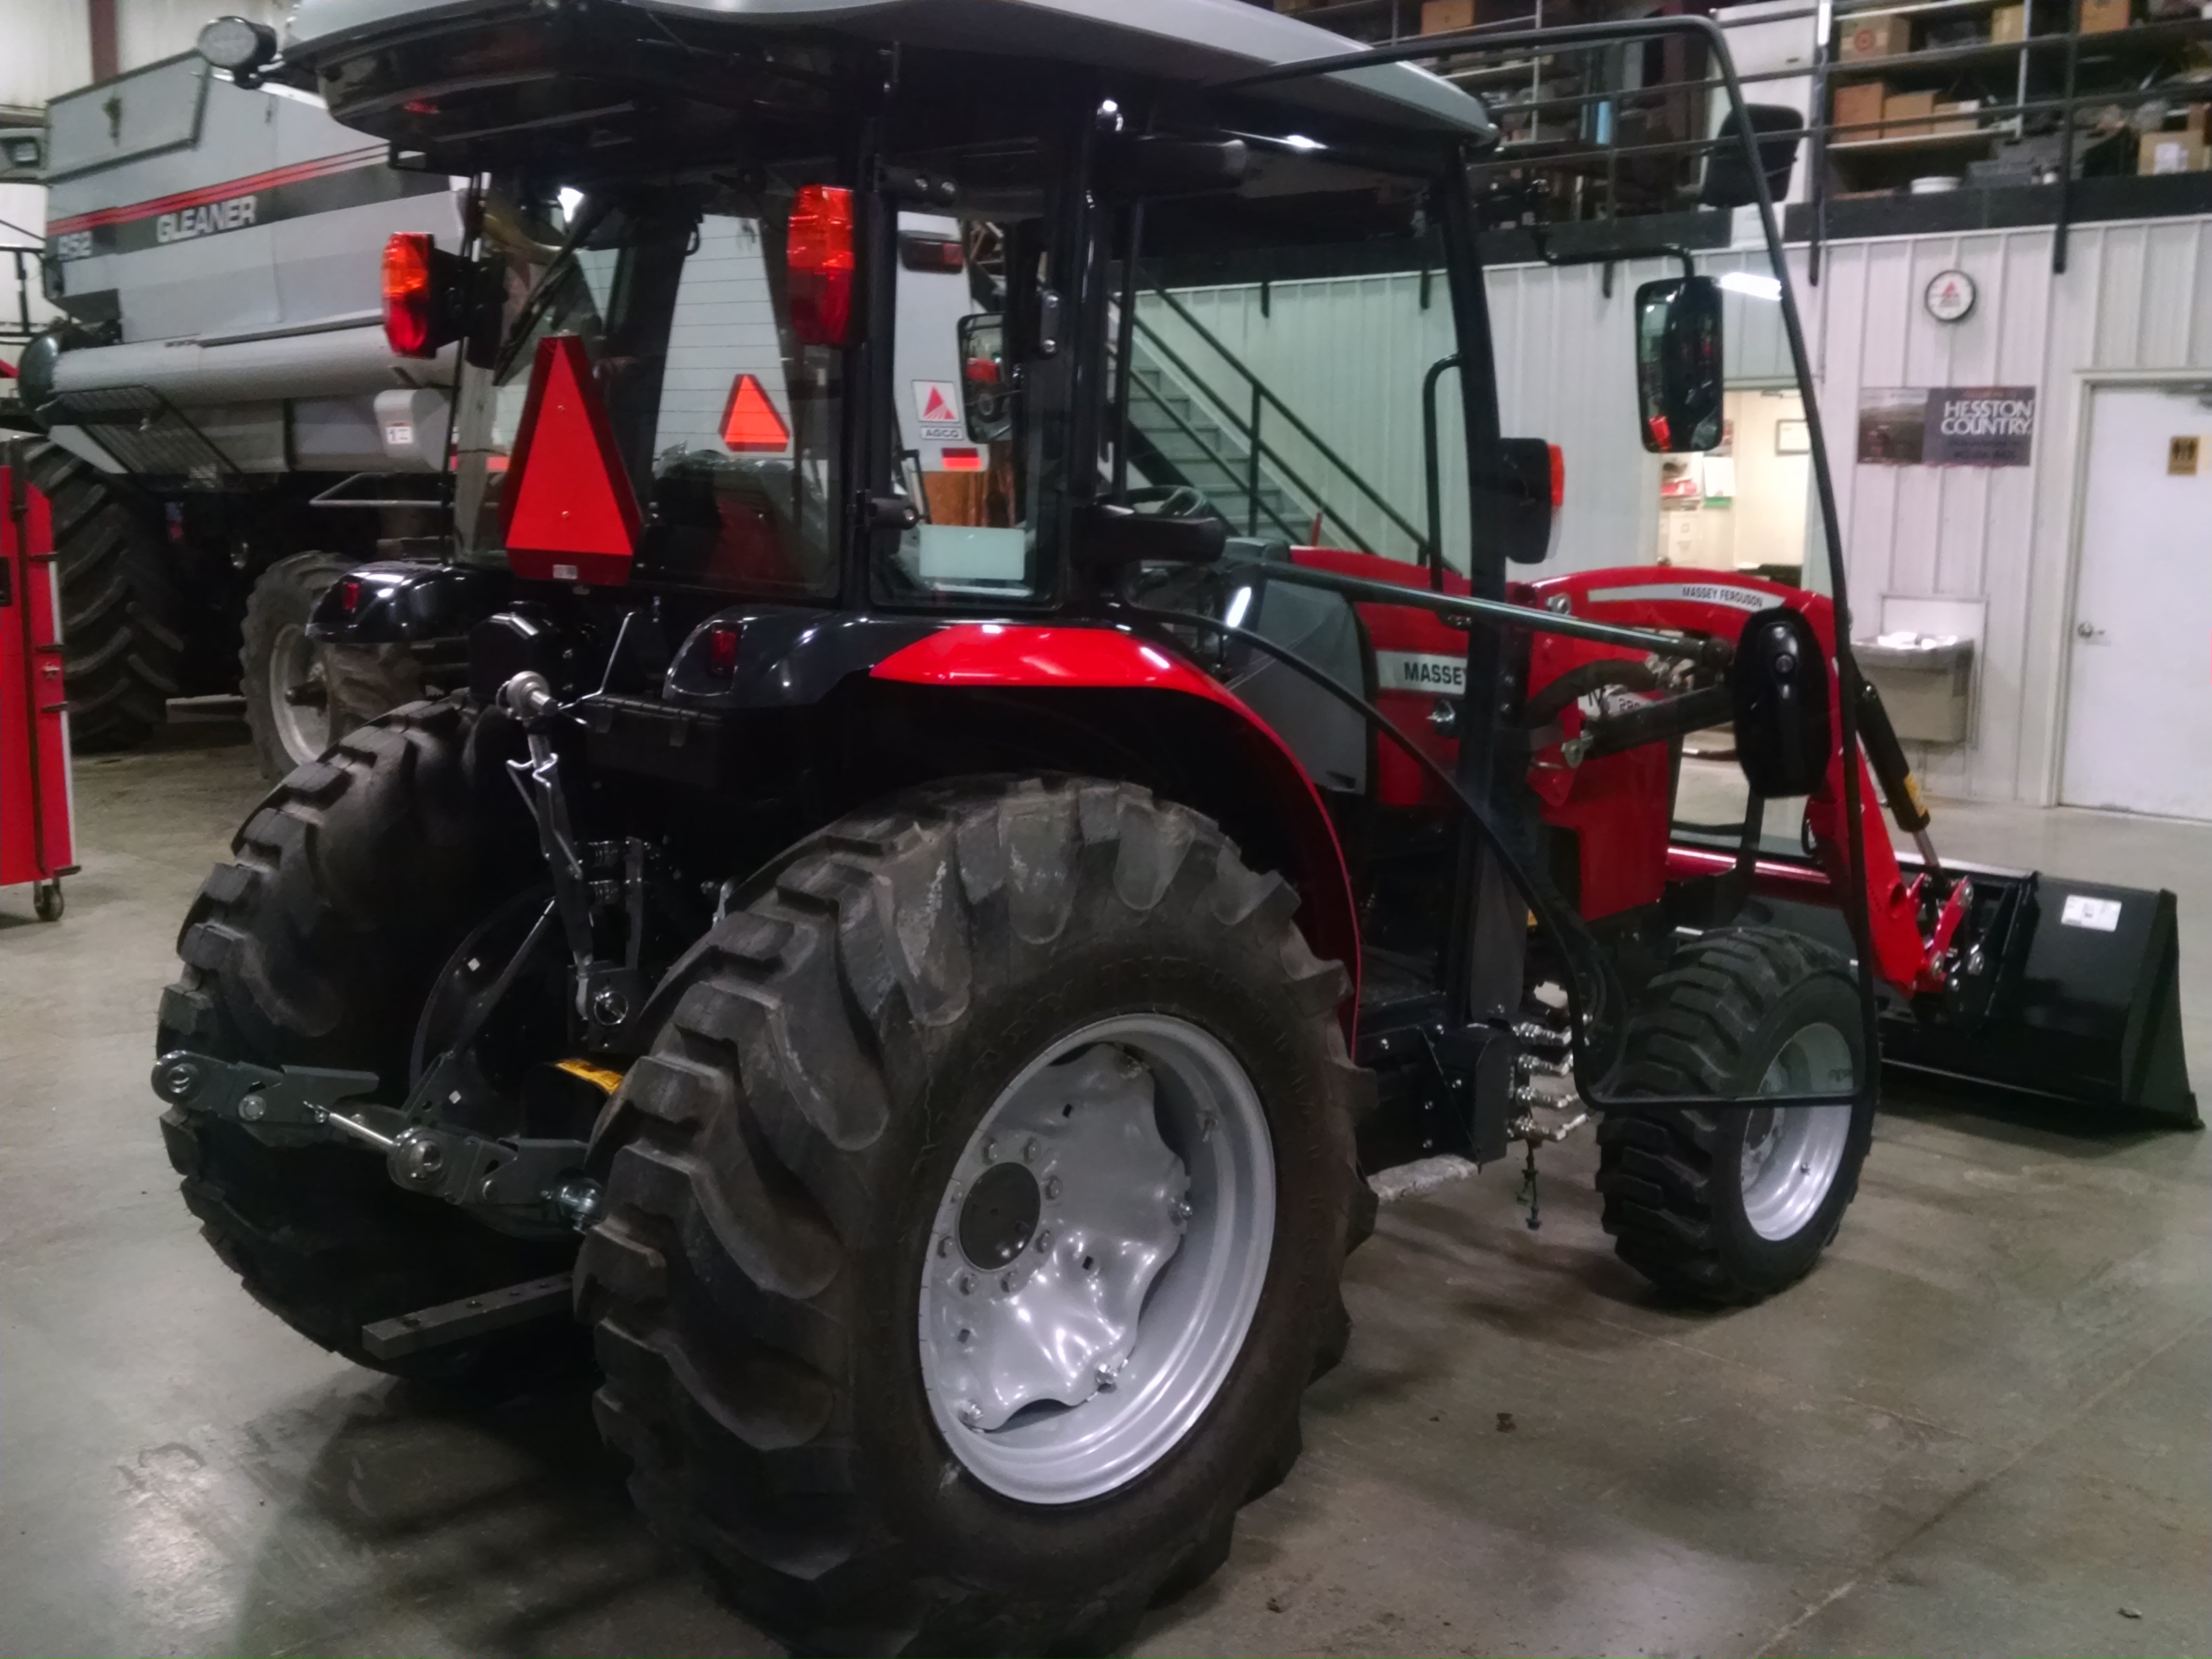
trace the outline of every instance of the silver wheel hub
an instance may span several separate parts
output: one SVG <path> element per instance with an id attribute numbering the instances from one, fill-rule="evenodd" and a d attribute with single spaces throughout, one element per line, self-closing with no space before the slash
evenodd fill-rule
<path id="1" fill-rule="evenodd" d="M 1132 1015 L 1098 1023 L 1063 1040 L 1010 1083 L 971 1135 L 939 1201 L 922 1274 L 919 1310 L 920 1354 L 933 1417 L 957 1458 L 988 1486 L 1025 1502 L 1068 1503 L 1095 1496 L 1136 1477 L 1177 1444 L 1212 1400 L 1243 1346 L 1272 1255 L 1274 1170 L 1263 1110 L 1243 1070 L 1219 1042 L 1194 1025 L 1166 1016 Z"/>
<path id="2" fill-rule="evenodd" d="M 328 746 L 330 732 L 326 672 L 324 659 L 300 623 L 288 623 L 279 631 L 270 652 L 268 672 L 269 706 L 280 742 L 295 765 L 318 758 Z"/>
<path id="3" fill-rule="evenodd" d="M 1755 1107 L 1746 1114 L 1740 1170 L 1742 1197 L 1747 1219 L 1758 1237 L 1777 1242 L 1795 1237 L 1811 1223 L 1836 1183 L 1850 1136 L 1851 1111 L 1841 1106 Z M 1762 1078 L 1759 1094 L 1773 1095 L 1844 1091 L 1854 1085 L 1853 1066 L 1848 1042 L 1835 1027 L 1822 1023 L 1802 1028 L 1787 1041 Z"/>

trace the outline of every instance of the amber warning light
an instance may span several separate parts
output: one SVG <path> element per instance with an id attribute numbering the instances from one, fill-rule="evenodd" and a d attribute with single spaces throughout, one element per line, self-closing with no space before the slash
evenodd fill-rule
<path id="1" fill-rule="evenodd" d="M 381 270 L 384 328 L 393 354 L 409 358 L 432 358 L 445 346 L 459 338 L 464 330 L 469 264 L 459 255 L 438 250 L 429 233 L 410 232 L 391 234 L 385 246 Z"/>

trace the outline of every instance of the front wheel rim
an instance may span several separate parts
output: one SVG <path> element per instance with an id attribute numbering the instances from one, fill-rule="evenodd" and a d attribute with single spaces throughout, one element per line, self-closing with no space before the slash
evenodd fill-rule
<path id="1" fill-rule="evenodd" d="M 1775 1243 L 1801 1234 L 1823 1206 L 1840 1173 L 1850 1136 L 1851 1109 L 1842 1106 L 1753 1107 L 1746 1115 L 1740 1173 L 1743 1205 L 1751 1229 L 1761 1238 Z M 1849 1042 L 1836 1027 L 1824 1023 L 1802 1027 L 1785 1042 L 1762 1078 L 1759 1093 L 1771 1096 L 1847 1091 L 1854 1085 L 1855 1072 Z"/>
<path id="2" fill-rule="evenodd" d="M 956 1458 L 981 1483 L 1018 1501 L 1057 1505 L 1096 1498 L 1142 1475 L 1181 1443 L 1218 1394 L 1243 1346 L 1266 1281 L 1274 1232 L 1275 1163 L 1265 1113 L 1249 1076 L 1220 1042 L 1188 1022 L 1164 1014 L 1129 1014 L 1097 1022 L 1059 1041 L 1013 1079 L 978 1123 L 945 1187 L 927 1247 L 918 1306 L 921 1366 L 933 1419 Z"/>
<path id="3" fill-rule="evenodd" d="M 322 655 L 299 623 L 287 623 L 278 633 L 270 653 L 267 685 L 272 722 L 289 759 L 296 766 L 319 758 L 330 744 L 330 724 L 325 665 Z M 319 701 L 305 704 L 293 701 L 295 691 L 319 692 Z"/>

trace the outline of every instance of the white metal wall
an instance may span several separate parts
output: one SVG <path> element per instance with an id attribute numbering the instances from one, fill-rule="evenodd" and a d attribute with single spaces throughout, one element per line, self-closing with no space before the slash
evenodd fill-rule
<path id="1" fill-rule="evenodd" d="M 2048 227 L 1831 244 L 1818 287 L 1804 283 L 1804 249 L 1790 252 L 1825 416 L 1858 635 L 1880 628 L 1884 596 L 1979 600 L 1986 606 L 1973 741 L 1920 756 L 1930 787 L 1954 797 L 2052 801 L 2070 592 L 2080 422 L 2095 379 L 2212 372 L 2212 218 L 2175 219 L 2076 227 L 2065 274 L 2052 274 Z M 1510 434 L 1548 437 L 1565 449 L 1569 488 L 1555 568 L 1649 561 L 1656 540 L 1656 464 L 1636 435 L 1630 313 L 1635 285 L 1671 268 L 1655 263 L 1618 268 L 1608 300 L 1601 268 L 1504 267 L 1487 273 L 1504 421 Z M 1274 284 L 1264 318 L 1256 287 L 1199 289 L 1185 296 L 1193 311 L 1417 521 L 1420 498 L 1419 379 L 1452 344 L 1440 282 L 1430 311 L 1418 307 L 1419 276 L 1408 275 Z M 1857 466 L 1855 416 L 1861 387 L 2035 385 L 2039 393 L 2033 465 L 2007 469 Z M 1729 380 L 1755 386 L 1790 378 L 1778 305 L 1730 293 L 1727 318 Z M 1974 313 L 1954 325 L 1929 318 L 1920 297 L 1929 278 L 1948 267 L 1966 270 L 1980 290 Z M 1763 255 L 1739 252 L 1701 258 L 1705 270 L 1761 269 Z M 1447 547 L 1465 533 L 1460 490 L 1446 487 Z M 1443 453 L 1451 454 L 1458 429 L 1447 397 Z M 1213 374 L 1212 359 L 1199 349 L 1193 366 Z"/>

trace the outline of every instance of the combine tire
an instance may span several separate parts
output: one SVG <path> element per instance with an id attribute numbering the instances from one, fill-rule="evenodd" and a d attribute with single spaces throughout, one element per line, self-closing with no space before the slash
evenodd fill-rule
<path id="1" fill-rule="evenodd" d="M 1610 1113 L 1599 1130 L 1603 1224 L 1621 1258 L 1662 1289 L 1718 1304 L 1748 1304 L 1786 1287 L 1806 1274 L 1834 1235 L 1855 1192 L 1871 1135 L 1872 1101 L 1861 1107 L 1755 1107 L 1745 1113 L 1666 1109 Z M 1749 1096 L 1845 1090 L 1866 1071 L 1856 987 L 1846 963 L 1826 948 L 1777 928 L 1716 930 L 1686 945 L 1656 981 L 1631 1024 L 1624 1075 L 1630 1092 L 1663 1095 L 1707 1093 Z"/>
<path id="2" fill-rule="evenodd" d="M 473 794 L 464 757 L 470 718 L 456 700 L 401 708 L 340 741 L 325 760 L 299 769 L 270 794 L 233 842 L 235 861 L 216 866 L 191 907 L 179 941 L 185 969 L 161 998 L 156 1051 L 184 1048 L 221 1058 L 376 1070 L 391 1089 L 406 1081 L 415 1022 L 432 981 L 462 934 L 505 890 L 495 873 L 501 864 L 529 868 Z M 411 1376 L 456 1376 L 511 1345 L 458 1345 L 389 1364 L 369 1358 L 359 1346 L 362 1324 L 566 1268 L 574 1246 L 515 1239 L 492 1231 L 450 1205 L 398 1189 L 375 1153 L 330 1143 L 273 1147 L 236 1124 L 172 1108 L 161 1125 L 185 1200 L 211 1244 L 258 1299 L 306 1336 L 357 1363 Z"/>
<path id="3" fill-rule="evenodd" d="M 85 749 L 127 747 L 142 741 L 165 721 L 167 699 L 183 693 L 188 650 L 202 612 L 170 555 L 154 517 L 97 468 L 54 443 L 35 440 L 23 446 L 25 475 L 50 500 L 63 614 L 64 681 L 74 745 Z"/>
<path id="4" fill-rule="evenodd" d="M 422 673 L 411 659 L 388 649 L 317 647 L 304 631 L 315 606 L 334 581 L 358 562 L 333 553 L 309 552 L 291 556 L 271 565 L 256 582 L 246 604 L 240 655 L 246 718 L 263 772 L 273 781 L 320 757 L 331 742 L 388 710 L 422 696 Z"/>
<path id="5" fill-rule="evenodd" d="M 847 818 L 805 842 L 663 985 L 674 1012 L 601 1123 L 609 1206 L 579 1261 L 578 1297 L 606 1375 L 597 1410 L 643 1510 L 750 1613 L 803 1650 L 1037 1653 L 1105 1650 L 1124 1642 L 1147 1604 L 1201 1581 L 1224 1559 L 1238 1507 L 1281 1479 L 1297 1456 L 1302 1389 L 1340 1332 L 1340 1266 L 1373 1205 L 1353 1166 L 1352 1122 L 1369 1080 L 1348 1063 L 1335 1014 L 1346 975 L 1307 950 L 1284 881 L 1249 871 L 1212 823 L 1132 787 L 1083 781 L 987 781 L 935 788 Z"/>

